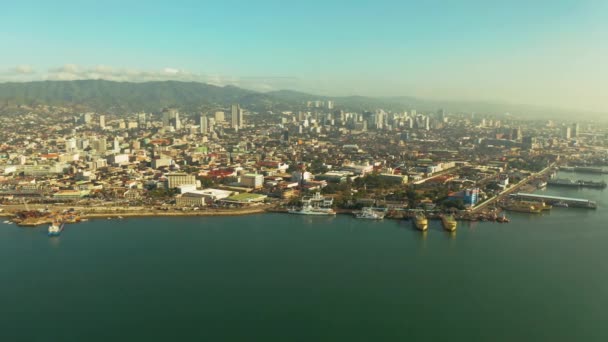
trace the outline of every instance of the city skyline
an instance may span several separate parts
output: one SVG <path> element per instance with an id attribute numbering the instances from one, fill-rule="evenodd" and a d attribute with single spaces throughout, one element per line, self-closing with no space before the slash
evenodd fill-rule
<path id="1" fill-rule="evenodd" d="M 7 53 L 0 58 L 0 82 L 45 80 L 102 79 L 125 81 L 170 80 L 203 82 L 218 85 L 233 85 L 260 91 L 290 89 L 322 95 L 412 96 L 435 99 L 516 103 L 606 112 L 608 104 L 603 94 L 608 69 L 602 61 L 608 50 L 603 43 L 607 32 L 607 23 L 603 22 L 608 6 L 600 1 L 558 1 L 550 6 L 520 2 L 500 5 L 471 1 L 447 4 L 427 4 L 379 2 L 350 4 L 312 2 L 286 5 L 271 1 L 252 4 L 238 1 L 227 4 L 200 4 L 185 2 L 146 7 L 112 2 L 85 5 L 67 1 L 52 5 L 34 1 L 22 4 L 12 3 L 3 11 L 1 36 Z"/>

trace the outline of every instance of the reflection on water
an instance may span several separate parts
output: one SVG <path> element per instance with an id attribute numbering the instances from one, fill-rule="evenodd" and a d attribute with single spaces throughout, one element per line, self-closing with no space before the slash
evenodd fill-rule
<path id="1" fill-rule="evenodd" d="M 60 242 L 61 240 L 60 236 L 56 236 L 58 237 L 49 237 L 48 242 L 49 240 L 49 245 L 54 248 L 58 248 L 60 246 Z"/>

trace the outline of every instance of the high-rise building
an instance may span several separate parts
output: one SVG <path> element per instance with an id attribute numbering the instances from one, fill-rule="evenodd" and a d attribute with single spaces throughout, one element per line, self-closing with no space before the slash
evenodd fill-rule
<path id="1" fill-rule="evenodd" d="M 83 119 L 84 123 L 88 125 L 92 123 L 93 119 L 93 113 L 86 113 L 83 115 Z"/>
<path id="2" fill-rule="evenodd" d="M 138 126 L 141 128 L 145 128 L 146 126 L 146 113 L 144 112 L 137 114 L 138 122 Z"/>
<path id="3" fill-rule="evenodd" d="M 162 113 L 162 119 L 163 127 L 167 127 L 175 123 L 175 119 L 178 118 L 178 114 L 177 110 L 173 109 L 164 109 Z"/>
<path id="4" fill-rule="evenodd" d="M 327 109 L 331 109 L 330 110 L 334 108 L 334 102 L 330 100 L 329 99 L 326 103 Z"/>
<path id="5" fill-rule="evenodd" d="M 522 139 L 522 132 L 520 127 L 513 129 L 511 138 L 513 139 L 511 140 L 521 141 Z"/>
<path id="6" fill-rule="evenodd" d="M 578 123 L 574 123 L 572 126 L 571 133 L 572 137 L 578 137 L 578 136 L 580 132 L 580 127 Z"/>
<path id="7" fill-rule="evenodd" d="M 99 124 L 100 128 L 105 129 L 105 115 L 100 115 L 99 118 Z"/>
<path id="8" fill-rule="evenodd" d="M 71 138 L 65 141 L 65 148 L 66 152 L 72 152 L 76 150 L 77 144 L 75 139 L 73 138 Z"/>
<path id="9" fill-rule="evenodd" d="M 216 122 L 220 123 L 225 121 L 225 113 L 222 111 L 216 111 L 214 115 L 215 119 Z"/>
<path id="10" fill-rule="evenodd" d="M 568 139 L 572 138 L 571 137 L 571 127 L 567 126 L 565 126 L 562 131 L 563 137 L 563 138 Z"/>
<path id="11" fill-rule="evenodd" d="M 208 131 L 208 118 L 203 114 L 201 114 L 199 118 L 199 122 L 200 132 L 202 134 L 206 134 Z"/>
<path id="12" fill-rule="evenodd" d="M 176 130 L 180 130 L 181 128 L 181 122 L 179 117 L 179 113 L 176 111 L 173 118 L 171 120 L 171 124 L 175 129 Z"/>
<path id="13" fill-rule="evenodd" d="M 105 138 L 100 138 L 98 139 L 94 139 L 91 143 L 91 148 L 97 152 L 100 153 L 102 153 L 106 152 L 106 145 L 107 143 Z"/>
<path id="14" fill-rule="evenodd" d="M 113 142 L 113 150 L 115 153 L 119 153 L 120 151 L 120 143 L 118 139 L 119 138 L 115 138 Z"/>
<path id="15" fill-rule="evenodd" d="M 231 127 L 237 130 L 245 125 L 244 124 L 244 117 L 242 108 L 237 104 L 233 104 L 231 108 Z"/>

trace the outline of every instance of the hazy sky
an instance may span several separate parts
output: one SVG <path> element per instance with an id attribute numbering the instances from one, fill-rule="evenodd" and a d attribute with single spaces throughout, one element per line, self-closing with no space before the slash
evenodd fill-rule
<path id="1" fill-rule="evenodd" d="M 96 78 L 137 81 L 159 79 L 195 80 L 218 84 L 233 84 L 258 90 L 293 89 L 328 95 L 409 95 L 441 99 L 477 100 L 546 105 L 608 112 L 608 1 L 555 0 L 501 1 L 359 1 L 355 0 L 259 1 L 178 1 L 101 1 L 21 0 L 4 2 L 0 12 L 0 81 Z"/>

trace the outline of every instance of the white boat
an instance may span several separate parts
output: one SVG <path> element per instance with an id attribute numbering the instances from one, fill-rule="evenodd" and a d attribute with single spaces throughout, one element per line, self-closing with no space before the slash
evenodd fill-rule
<path id="1" fill-rule="evenodd" d="M 321 196 L 320 193 L 316 193 L 311 197 L 305 197 L 301 199 L 301 207 L 297 208 L 292 208 L 287 211 L 291 214 L 308 215 L 334 215 L 337 213 L 330 207 L 333 203 L 333 198 L 326 198 Z"/>
<path id="2" fill-rule="evenodd" d="M 63 230 L 64 226 L 64 223 L 55 221 L 52 225 L 49 226 L 48 231 L 48 236 L 51 237 L 55 236 L 59 236 Z"/>
<path id="3" fill-rule="evenodd" d="M 385 213 L 378 211 L 373 210 L 371 207 L 365 207 L 359 212 L 355 214 L 355 217 L 359 219 L 366 219 L 381 220 L 385 217 Z"/>

